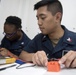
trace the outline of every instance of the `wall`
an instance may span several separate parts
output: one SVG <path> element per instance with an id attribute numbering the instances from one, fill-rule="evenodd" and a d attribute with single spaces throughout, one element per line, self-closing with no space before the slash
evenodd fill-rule
<path id="1" fill-rule="evenodd" d="M 36 17 L 36 11 L 33 10 L 33 7 L 36 2 L 40 0 L 1 0 L 0 7 L 0 40 L 1 40 L 3 36 L 2 31 L 3 33 L 3 25 L 6 17 L 10 15 L 14 15 L 20 17 L 22 19 L 22 23 L 23 29 L 28 36 L 32 39 L 34 36 L 40 32 L 38 28 Z M 64 25 L 69 29 L 76 32 L 76 25 L 75 27 L 76 21 L 75 22 L 76 18 L 76 9 L 75 11 L 76 4 L 76 0 L 60 0 L 63 6 L 64 11 L 63 14 L 64 12 L 62 22 L 63 26 Z"/>
<path id="2" fill-rule="evenodd" d="M 75 11 L 76 4 L 76 0 L 60 0 L 63 6 L 63 11 L 64 9 L 63 14 L 62 24 L 63 24 L 69 29 L 75 32 L 76 32 L 76 9 Z"/>
<path id="3" fill-rule="evenodd" d="M 38 31 L 36 17 L 35 18 L 35 13 L 33 9 L 34 4 L 39 0 L 1 0 L 0 7 L 0 40 L 1 40 L 3 36 L 2 32 L 3 34 L 3 25 L 5 20 L 7 16 L 12 15 L 20 17 L 22 20 L 22 27 L 24 28 L 22 28 L 30 38 L 33 38 L 34 36 L 37 32 Z M 37 30 L 36 32 L 33 30 Z M 31 32 L 32 30 L 32 34 Z"/>

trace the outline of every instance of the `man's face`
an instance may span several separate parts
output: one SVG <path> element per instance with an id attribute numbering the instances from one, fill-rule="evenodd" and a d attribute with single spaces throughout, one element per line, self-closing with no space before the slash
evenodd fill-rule
<path id="1" fill-rule="evenodd" d="M 4 32 L 6 36 L 6 38 L 12 41 L 16 40 L 17 36 L 18 38 L 17 34 L 17 30 L 15 26 L 16 25 L 11 24 L 10 26 L 10 24 L 6 24 L 5 26 L 4 24 Z"/>
<path id="2" fill-rule="evenodd" d="M 37 14 L 38 24 L 40 29 L 43 34 L 50 34 L 54 32 L 56 30 L 57 26 L 57 20 L 56 15 L 53 16 L 51 12 L 47 10 L 47 6 L 43 6 L 41 7 L 37 10 Z"/>

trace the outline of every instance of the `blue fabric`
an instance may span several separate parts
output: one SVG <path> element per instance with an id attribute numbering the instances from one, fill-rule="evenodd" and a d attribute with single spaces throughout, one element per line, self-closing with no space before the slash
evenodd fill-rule
<path id="1" fill-rule="evenodd" d="M 25 46 L 27 46 L 27 45 L 30 40 L 28 36 L 22 31 L 23 35 L 21 40 L 11 41 L 9 41 L 5 36 L 1 42 L 1 47 L 8 49 L 8 50 L 14 54 L 19 56 L 19 55 Z"/>
<path id="2" fill-rule="evenodd" d="M 64 30 L 64 35 L 63 36 L 59 41 L 58 43 L 54 48 L 51 41 L 47 35 L 43 35 L 42 33 L 38 34 L 32 41 L 30 41 L 28 45 L 26 45 L 28 46 L 23 49 L 26 50 L 28 52 L 33 53 L 31 52 L 36 52 L 40 50 L 44 50 L 48 56 L 49 60 L 51 58 L 61 58 L 64 50 L 68 51 L 71 50 L 75 50 L 76 52 L 76 33 L 70 31 L 63 26 L 62 27 Z"/>

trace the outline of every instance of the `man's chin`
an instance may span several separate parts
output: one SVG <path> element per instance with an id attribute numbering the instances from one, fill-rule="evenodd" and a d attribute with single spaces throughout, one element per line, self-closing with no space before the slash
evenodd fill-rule
<path id="1" fill-rule="evenodd" d="M 47 33 L 42 32 L 42 34 L 47 35 Z"/>

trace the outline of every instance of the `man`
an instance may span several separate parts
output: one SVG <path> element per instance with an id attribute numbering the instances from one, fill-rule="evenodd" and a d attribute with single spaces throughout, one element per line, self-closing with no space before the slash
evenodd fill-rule
<path id="1" fill-rule="evenodd" d="M 0 48 L 1 46 L 0 50 L 0 54 L 4 56 L 7 56 L 14 57 L 18 58 L 23 49 L 28 43 L 30 41 L 29 37 L 25 34 L 21 28 L 22 28 L 21 23 L 21 19 L 19 17 L 15 16 L 8 16 L 5 21 L 4 26 L 4 33 L 3 34 L 5 35 L 1 42 L 1 44 Z"/>
<path id="2" fill-rule="evenodd" d="M 51 58 L 55 58 L 60 59 L 59 62 L 60 63 L 66 64 L 64 65 L 67 67 L 76 67 L 76 33 L 74 33 L 70 31 L 63 26 L 61 24 L 62 17 L 63 13 L 63 9 L 61 3 L 57 0 L 41 0 L 43 1 L 39 1 L 36 5 L 35 3 L 34 9 L 37 10 L 37 16 L 36 16 L 38 20 L 38 24 L 40 29 L 42 33 L 37 35 L 27 46 L 27 47 L 24 49 L 28 52 L 22 51 L 21 56 L 22 54 L 24 55 L 20 57 L 24 59 L 23 60 L 29 61 L 33 61 L 34 64 L 40 65 L 47 66 L 48 58 L 51 59 Z M 28 53 L 29 52 L 31 53 Z"/>

